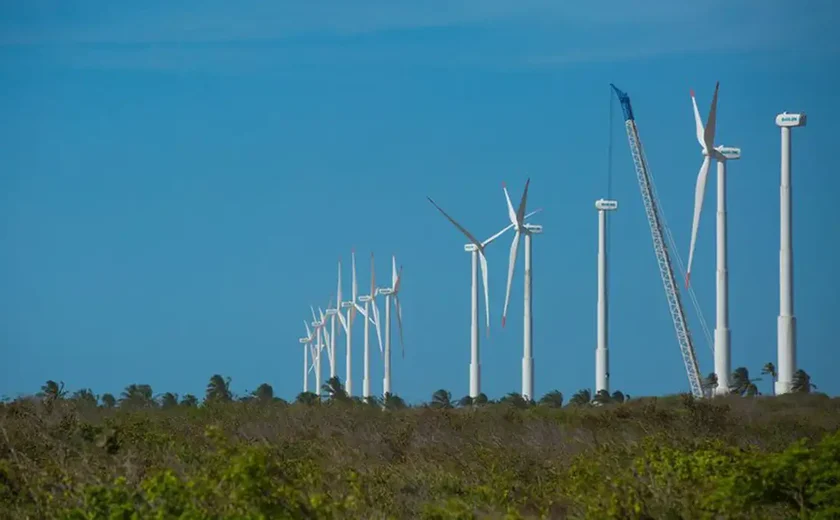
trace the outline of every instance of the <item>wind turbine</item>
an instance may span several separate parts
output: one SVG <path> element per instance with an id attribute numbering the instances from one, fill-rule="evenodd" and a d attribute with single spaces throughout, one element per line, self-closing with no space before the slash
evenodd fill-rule
<path id="1" fill-rule="evenodd" d="M 315 315 L 314 307 L 310 306 L 312 314 L 313 320 L 311 324 L 315 331 L 316 335 L 316 351 L 314 354 L 316 394 L 320 395 L 322 369 L 321 371 L 321 352 L 323 348 L 323 344 L 322 340 L 327 331 L 324 329 L 326 318 L 319 307 L 320 319 Z"/>
<path id="2" fill-rule="evenodd" d="M 729 379 L 731 371 L 730 337 L 728 305 L 728 265 L 727 242 L 726 181 L 726 161 L 740 159 L 741 152 L 739 148 L 721 146 L 715 147 L 714 142 L 716 119 L 716 109 L 719 85 L 717 82 L 705 129 L 701 119 L 693 90 L 691 95 L 696 126 L 697 138 L 701 146 L 704 157 L 698 177 L 695 196 L 695 208 L 686 281 L 687 287 L 690 282 L 691 268 L 707 178 L 708 170 L 712 159 L 717 160 L 717 184 L 716 255 L 716 324 L 714 338 L 714 363 L 718 384 L 714 390 L 717 395 L 729 394 Z"/>
<path id="3" fill-rule="evenodd" d="M 299 339 L 299 342 L 304 346 L 303 369 L 303 391 L 304 393 L 308 391 L 308 373 L 310 369 L 308 358 L 308 350 L 313 339 L 313 335 L 309 327 L 309 325 L 304 319 L 304 324 L 306 329 L 307 335 Z"/>
<path id="4" fill-rule="evenodd" d="M 337 300 L 341 308 L 347 308 L 347 313 L 346 317 L 339 312 L 338 314 L 341 324 L 346 336 L 346 365 L 345 388 L 348 395 L 352 395 L 352 326 L 357 310 L 367 321 L 368 317 L 367 311 L 356 303 L 358 297 L 357 292 L 357 288 L 355 262 L 355 253 L 351 251 L 351 268 L 352 272 L 351 283 L 351 300 L 347 301 L 342 301 L 341 282 L 341 263 L 339 260 L 338 287 Z"/>
<path id="5" fill-rule="evenodd" d="M 365 320 L 364 336 L 364 362 L 363 385 L 363 397 L 366 401 L 371 397 L 370 380 L 369 376 L 370 370 L 370 360 L 369 351 L 370 333 L 369 326 L 371 322 L 375 325 L 381 355 L 383 349 L 378 316 L 378 312 L 375 301 L 377 293 L 375 283 L 374 255 L 371 252 L 371 275 L 370 294 L 358 296 L 358 300 L 364 304 L 363 313 L 367 317 L 372 303 L 373 319 L 369 318 Z"/>
<path id="6" fill-rule="evenodd" d="M 794 315 L 793 279 L 792 226 L 791 173 L 791 128 L 805 126 L 807 119 L 804 113 L 796 114 L 784 112 L 776 116 L 776 125 L 781 128 L 781 172 L 780 195 L 780 312 L 777 323 L 778 371 L 778 380 L 775 384 L 775 394 L 783 394 L 792 392 L 793 375 L 796 369 L 796 319 Z"/>
<path id="7" fill-rule="evenodd" d="M 502 184 L 508 208 L 509 217 L 515 229 L 515 234 L 511 245 L 506 294 L 501 326 L 505 326 L 511 286 L 517 255 L 520 235 L 524 235 L 525 242 L 524 319 L 523 349 L 522 370 L 522 396 L 526 399 L 533 399 L 533 361 L 532 340 L 533 324 L 531 311 L 532 303 L 531 238 L 533 234 L 541 234 L 543 229 L 541 225 L 526 224 L 524 221 L 528 190 L 530 179 L 527 179 L 518 210 L 514 211 L 506 186 Z"/>
<path id="8" fill-rule="evenodd" d="M 403 359 L 404 353 L 403 332 L 401 318 L 401 308 L 398 295 L 400 291 L 402 267 L 397 272 L 395 256 L 392 256 L 392 283 L 390 287 L 378 288 L 376 293 L 385 296 L 385 338 L 384 361 L 383 396 L 391 393 L 391 346 L 390 305 L 393 300 L 397 316 Z M 378 326 L 378 313 L 374 303 L 374 312 L 376 316 L 376 321 Z"/>
<path id="9" fill-rule="evenodd" d="M 514 224 L 510 224 L 483 242 L 479 242 L 473 235 L 457 222 L 429 197 L 426 198 L 459 230 L 467 237 L 470 243 L 464 245 L 464 251 L 471 253 L 472 266 L 471 285 L 471 339 L 470 375 L 469 396 L 475 399 L 480 393 L 480 380 L 478 308 L 478 282 L 477 265 L 480 259 L 482 279 L 484 290 L 486 325 L 487 334 L 489 337 L 490 319 L 489 301 L 488 270 L 484 248 L 514 226 Z M 525 217 L 526 219 L 541 210 L 536 210 Z"/>
<path id="10" fill-rule="evenodd" d="M 597 328 L 596 363 L 596 381 L 595 388 L 596 394 L 602 390 L 609 391 L 608 322 L 608 298 L 607 275 L 607 255 L 606 240 L 607 212 L 618 210 L 618 201 L 601 199 L 595 202 L 595 206 L 598 211 L 599 221 L 598 256 L 598 269 Z"/>
<path id="11" fill-rule="evenodd" d="M 337 372 L 336 351 L 336 314 L 340 314 L 338 308 L 341 303 L 337 304 L 336 308 L 332 308 L 332 302 L 330 301 L 325 312 L 325 316 L 330 318 L 330 330 L 327 341 L 328 355 L 330 366 L 330 378 L 335 377 Z M 338 291 L 340 294 L 340 286 Z"/>

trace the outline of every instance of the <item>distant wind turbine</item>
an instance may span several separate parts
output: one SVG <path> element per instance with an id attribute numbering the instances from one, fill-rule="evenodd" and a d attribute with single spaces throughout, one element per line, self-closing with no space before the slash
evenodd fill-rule
<path id="1" fill-rule="evenodd" d="M 375 282 L 374 253 L 371 253 L 371 265 L 370 290 L 369 294 L 358 296 L 358 301 L 364 303 L 363 314 L 368 316 L 370 312 L 370 307 L 372 304 L 372 318 L 365 319 L 364 336 L 364 361 L 363 384 L 363 397 L 366 401 L 371 398 L 370 375 L 370 357 L 369 353 L 370 333 L 370 322 L 375 324 L 380 353 L 382 356 L 383 350 L 377 307 L 375 300 L 377 293 Z"/>
<path id="2" fill-rule="evenodd" d="M 383 395 L 392 394 L 391 383 L 391 341 L 390 308 L 392 301 L 396 312 L 403 358 L 405 353 L 404 348 L 403 333 L 399 295 L 402 277 L 402 266 L 397 272 L 396 261 L 392 255 L 392 282 L 390 287 L 380 288 L 377 289 L 378 294 L 385 296 L 385 337 Z M 378 324 L 378 313 L 375 309 L 377 316 L 376 320 Z"/>

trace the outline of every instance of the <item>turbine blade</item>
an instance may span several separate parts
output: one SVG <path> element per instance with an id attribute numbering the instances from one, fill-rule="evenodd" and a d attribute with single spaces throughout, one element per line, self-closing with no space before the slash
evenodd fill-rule
<path id="1" fill-rule="evenodd" d="M 456 221 L 437 204 L 436 204 L 434 200 L 429 197 L 427 197 L 430 203 L 436 207 L 440 213 L 441 213 L 458 229 L 469 239 L 471 243 L 475 244 L 477 247 L 482 248 L 483 244 L 480 242 L 468 231 L 460 224 Z"/>
<path id="2" fill-rule="evenodd" d="M 310 307 L 312 314 L 313 322 L 317 322 L 319 321 L 317 317 L 313 306 L 311 304 Z"/>
<path id="3" fill-rule="evenodd" d="M 375 326 L 377 338 L 381 355 L 384 353 L 381 334 L 380 319 L 378 308 L 375 300 L 371 300 L 373 317 L 373 321 Z"/>
<path id="4" fill-rule="evenodd" d="M 509 266 L 505 300 L 502 321 L 502 327 L 504 328 L 506 320 L 506 313 L 508 308 L 511 284 L 515 268 L 515 264 L 520 236 L 520 232 L 517 229 L 511 245 L 509 261 Z"/>
<path id="5" fill-rule="evenodd" d="M 399 298 L 397 294 L 393 294 L 393 299 L 396 312 L 400 340 L 402 355 L 403 360 L 405 356 L 404 342 L 403 339 L 403 329 L 401 315 L 401 306 L 399 302 Z"/>
<path id="6" fill-rule="evenodd" d="M 402 278 L 402 267 L 401 265 L 397 274 L 396 281 L 393 287 L 393 290 L 395 294 L 399 292 L 401 284 Z"/>
<path id="7" fill-rule="evenodd" d="M 310 331 L 309 324 L 305 321 L 307 320 L 304 320 L 304 324 L 306 329 L 307 335 L 307 339 L 308 337 L 311 341 L 312 336 L 311 329 Z"/>
<path id="8" fill-rule="evenodd" d="M 486 333 L 489 338 L 490 322 L 489 292 L 488 277 L 488 269 L 487 260 L 483 251 L 478 251 L 480 262 L 483 283 L 485 304 L 486 324 Z"/>
<path id="9" fill-rule="evenodd" d="M 359 304 L 354 302 L 354 307 L 355 311 L 362 315 L 363 317 L 367 319 L 368 317 L 366 312 L 365 314 L 364 308 L 360 305 Z"/>
<path id="10" fill-rule="evenodd" d="M 392 255 L 392 284 L 391 286 L 393 290 L 396 290 L 396 287 L 398 282 L 398 278 L 395 257 L 395 255 Z"/>
<path id="11" fill-rule="evenodd" d="M 342 294 L 341 271 L 341 262 L 339 259 L 338 264 L 337 290 L 337 308 L 340 309 L 342 301 Z"/>
<path id="12" fill-rule="evenodd" d="M 506 200 L 507 206 L 508 208 L 509 218 L 512 224 L 516 225 L 517 222 L 516 217 L 516 213 L 514 209 L 507 190 L 505 185 L 503 182 L 503 189 Z"/>
<path id="13" fill-rule="evenodd" d="M 524 218 L 528 191 L 529 187 L 530 179 L 529 177 L 526 182 L 522 197 L 516 215 L 517 221 L 521 226 L 524 222 Z"/>
<path id="14" fill-rule="evenodd" d="M 696 136 L 699 143 L 704 151 L 708 151 L 706 145 L 704 138 L 704 126 L 701 119 L 693 90 L 691 90 L 690 93 L 692 102 L 695 121 L 696 127 Z"/>
<path id="15" fill-rule="evenodd" d="M 375 269 L 374 254 L 375 253 L 371 252 L 371 285 L 370 292 L 369 294 L 371 298 L 373 298 L 375 294 Z"/>
<path id="16" fill-rule="evenodd" d="M 686 278 L 686 286 L 688 286 L 689 282 L 693 258 L 701 212 L 704 198 L 707 178 L 710 162 L 710 156 L 705 156 L 698 175 L 695 193 L 695 203 L 690 246 Z"/>
<path id="17" fill-rule="evenodd" d="M 710 152 L 714 147 L 714 142 L 716 122 L 716 108 L 718 96 L 719 82 L 717 82 L 714 93 L 711 106 L 704 133 L 704 139 L 708 151 Z"/>
<path id="18" fill-rule="evenodd" d="M 340 308 L 337 313 L 341 327 L 345 332 L 346 335 L 349 332 L 348 327 L 348 323 L 341 311 Z"/>
<path id="19" fill-rule="evenodd" d="M 351 308 L 351 317 L 350 315 L 351 322 L 355 317 L 357 306 L 358 291 L 357 282 L 355 260 L 355 253 L 353 250 L 351 253 L 351 293 L 353 305 Z"/>

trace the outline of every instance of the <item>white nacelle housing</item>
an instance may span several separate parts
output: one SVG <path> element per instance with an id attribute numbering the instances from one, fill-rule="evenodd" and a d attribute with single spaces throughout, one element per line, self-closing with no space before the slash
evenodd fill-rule
<path id="1" fill-rule="evenodd" d="M 305 344 L 309 342 L 309 338 L 299 338 L 299 342 L 303 344 Z"/>
<path id="2" fill-rule="evenodd" d="M 358 298 L 360 302 L 365 303 L 371 300 L 371 299 L 370 295 L 362 295 L 364 296 L 359 296 Z"/>
<path id="3" fill-rule="evenodd" d="M 721 146 L 716 149 L 725 159 L 730 160 L 736 160 L 741 158 L 741 148 Z"/>
<path id="4" fill-rule="evenodd" d="M 600 199 L 595 202 L 596 209 L 606 211 L 612 211 L 617 210 L 618 206 L 618 202 L 615 200 L 610 200 Z"/>
<path id="5" fill-rule="evenodd" d="M 465 244 L 464 249 L 467 252 L 473 252 L 477 251 L 478 247 L 474 244 L 470 243 L 471 244 Z"/>
<path id="6" fill-rule="evenodd" d="M 526 223 L 524 226 L 529 232 L 534 234 L 538 234 L 543 232 L 543 225 L 531 224 Z"/>
<path id="7" fill-rule="evenodd" d="M 797 127 L 806 125 L 806 114 L 792 114 L 784 112 L 776 116 L 775 122 L 777 126 L 784 127 Z"/>
<path id="8" fill-rule="evenodd" d="M 346 301 L 341 303 L 341 307 L 344 308 L 348 308 L 353 306 L 353 302 L 349 301 Z"/>

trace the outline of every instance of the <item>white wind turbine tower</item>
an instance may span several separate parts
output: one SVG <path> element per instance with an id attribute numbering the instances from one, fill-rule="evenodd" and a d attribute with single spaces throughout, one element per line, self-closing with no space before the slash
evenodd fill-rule
<path id="1" fill-rule="evenodd" d="M 480 393 L 479 329 L 478 292 L 478 280 L 477 265 L 480 260 L 482 278 L 484 290 L 486 325 L 486 329 L 489 337 L 490 320 L 488 274 L 487 262 L 484 248 L 514 226 L 514 224 L 510 224 L 483 242 L 478 241 L 475 237 L 449 215 L 431 198 L 427 197 L 430 202 L 458 229 L 469 239 L 470 243 L 464 245 L 464 250 L 471 253 L 472 266 L 471 283 L 471 299 L 470 372 L 469 397 L 476 398 Z M 525 216 L 526 219 L 539 211 L 539 209 Z"/>
<path id="2" fill-rule="evenodd" d="M 511 222 L 514 226 L 515 234 L 511 245 L 506 294 L 501 326 L 505 326 L 511 286 L 517 256 L 520 234 L 525 236 L 524 324 L 523 343 L 522 376 L 522 396 L 526 399 L 533 399 L 533 376 L 534 366 L 532 344 L 533 321 L 531 312 L 532 302 L 531 238 L 533 234 L 541 234 L 543 229 L 541 225 L 526 224 L 524 221 L 528 190 L 530 179 L 528 179 L 517 211 L 514 211 L 507 189 L 503 186 Z"/>
<path id="3" fill-rule="evenodd" d="M 373 322 L 376 328 L 378 342 L 381 355 L 383 350 L 377 309 L 375 299 L 377 293 L 375 283 L 374 256 L 371 252 L 371 273 L 370 294 L 358 296 L 358 300 L 364 304 L 363 313 L 366 317 L 369 313 L 371 303 L 372 304 L 373 318 L 365 319 L 364 338 L 364 361 L 363 384 L 363 397 L 366 401 L 371 397 L 370 380 L 370 357 L 369 353 L 370 333 L 370 323 Z"/>
<path id="4" fill-rule="evenodd" d="M 320 393 L 322 372 L 321 367 L 321 352 L 325 343 L 322 341 L 326 334 L 326 330 L 324 329 L 326 318 L 319 307 L 320 319 L 315 315 L 314 307 L 310 306 L 312 314 L 313 320 L 311 324 L 315 331 L 316 339 L 315 352 L 313 352 L 315 369 L 315 380 L 316 388 L 314 393 L 318 394 Z"/>
<path id="5" fill-rule="evenodd" d="M 740 159 L 741 149 L 722 146 L 714 147 L 714 140 L 716 125 L 716 112 L 719 84 L 717 82 L 705 129 L 701 119 L 693 90 L 691 95 L 696 127 L 697 139 L 701 146 L 704 159 L 697 179 L 693 225 L 685 285 L 689 285 L 695 245 L 709 167 L 712 159 L 717 160 L 716 279 L 716 324 L 714 338 L 714 365 L 718 383 L 715 392 L 718 396 L 729 393 L 729 382 L 731 371 L 731 359 L 728 302 L 727 214 L 726 209 L 726 161 Z"/>
<path id="6" fill-rule="evenodd" d="M 597 328 L 596 361 L 596 383 L 595 388 L 596 394 L 603 390 L 609 392 L 608 322 L 608 298 L 607 275 L 607 255 L 606 240 L 607 212 L 618 210 L 618 201 L 601 199 L 595 202 L 595 206 L 598 211 L 599 221 L 598 256 L 598 269 Z"/>
<path id="7" fill-rule="evenodd" d="M 308 323 L 304 320 L 307 336 L 299 339 L 299 341 L 303 346 L 304 355 L 303 360 L 303 392 L 308 392 L 308 373 L 310 369 L 308 358 L 308 349 L 310 349 L 313 338 L 313 334 L 310 329 Z"/>
<path id="8" fill-rule="evenodd" d="M 402 267 L 397 272 L 395 256 L 392 256 L 392 286 L 377 289 L 378 294 L 385 296 L 385 337 L 384 360 L 383 395 L 392 394 L 391 387 L 391 362 L 390 305 L 392 300 L 396 311 L 403 357 L 404 353 L 403 332 L 401 318 L 401 308 L 398 295 L 400 291 Z M 378 312 L 374 302 L 374 312 L 378 330 Z"/>
<path id="9" fill-rule="evenodd" d="M 358 297 L 357 292 L 357 288 L 355 262 L 355 253 L 351 251 L 351 290 L 352 296 L 350 301 L 342 301 L 341 282 L 341 264 L 339 261 L 338 285 L 337 300 L 341 308 L 347 308 L 347 313 L 346 317 L 339 312 L 338 314 L 341 324 L 346 336 L 346 365 L 345 388 L 348 395 L 352 395 L 352 326 L 357 310 L 367 320 L 368 312 L 356 303 Z"/>
<path id="10" fill-rule="evenodd" d="M 335 377 L 337 372 L 336 347 L 336 315 L 339 314 L 338 305 L 333 309 L 331 299 L 325 312 L 325 317 L 330 317 L 330 330 L 327 339 L 328 357 L 330 365 L 330 378 Z"/>
<path id="11" fill-rule="evenodd" d="M 775 394 L 783 394 L 792 392 L 793 375 L 796 370 L 796 320 L 794 314 L 793 281 L 792 226 L 791 173 L 791 128 L 806 125 L 806 113 L 795 114 L 784 112 L 776 116 L 776 125 L 781 128 L 781 173 L 780 196 L 780 312 L 777 325 L 777 337 L 778 357 L 777 362 L 778 380 L 775 384 Z"/>

